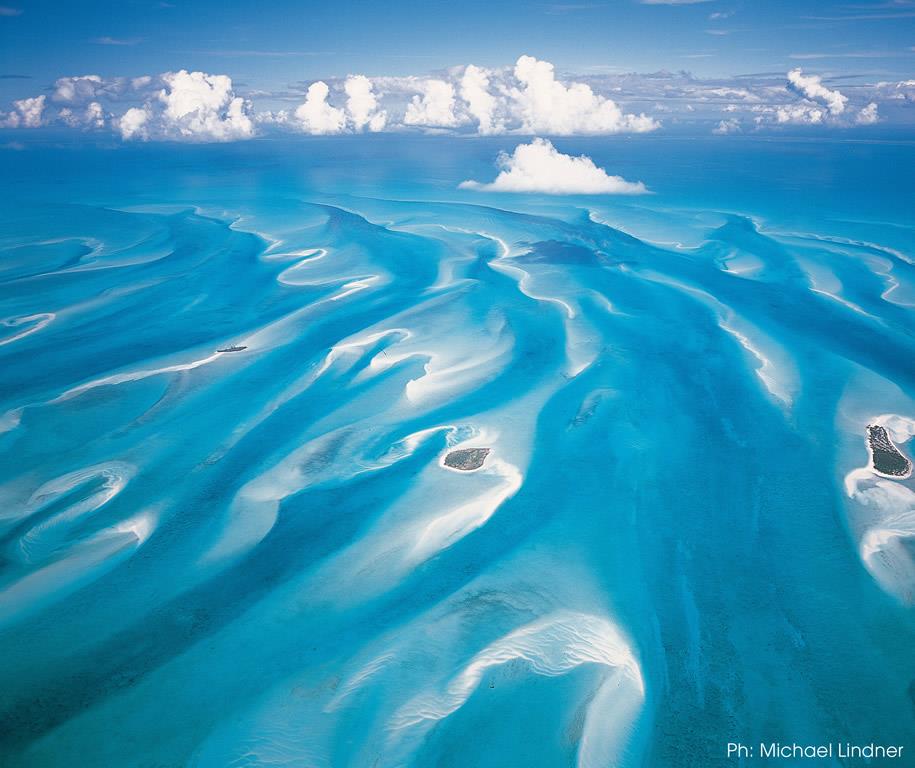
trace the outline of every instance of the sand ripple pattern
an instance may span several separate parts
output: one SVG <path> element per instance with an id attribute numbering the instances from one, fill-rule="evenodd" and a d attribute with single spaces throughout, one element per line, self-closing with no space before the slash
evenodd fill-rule
<path id="1" fill-rule="evenodd" d="M 422 768 L 437 765 L 543 768 L 702 764 L 688 758 L 721 749 L 702 734 L 739 733 L 745 742 L 772 737 L 774 725 L 811 743 L 845 740 L 898 742 L 915 633 L 910 612 L 915 588 L 913 479 L 878 477 L 866 465 L 865 425 L 880 420 L 907 452 L 915 413 L 915 272 L 912 255 L 861 237 L 789 231 L 729 213 L 682 218 L 679 243 L 662 245 L 610 226 L 606 212 L 561 207 L 514 212 L 477 205 L 327 199 L 284 202 L 234 218 L 201 210 L 50 207 L 41 213 L 42 236 L 0 241 L 0 691 L 0 764 L 110 766 L 182 765 Z M 478 449 L 479 464 L 462 469 L 443 464 L 449 450 Z M 856 697 L 841 687 L 855 669 Z"/>

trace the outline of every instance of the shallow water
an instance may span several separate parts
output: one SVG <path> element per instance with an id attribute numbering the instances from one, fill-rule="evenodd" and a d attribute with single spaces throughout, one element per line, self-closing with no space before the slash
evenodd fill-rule
<path id="1" fill-rule="evenodd" d="M 559 149 L 587 153 L 614 173 L 644 181 L 655 194 L 637 198 L 542 198 L 457 191 L 460 180 L 492 178 L 492 158 L 511 141 L 371 137 L 215 147 L 56 147 L 1 154 L 0 261 L 0 757 L 13 766 L 133 766 L 697 766 L 724 765 L 728 741 L 899 743 L 915 754 L 915 483 L 869 469 L 865 426 L 878 423 L 910 458 L 915 440 L 915 253 L 911 144 L 575 141 Z M 482 467 L 469 472 L 444 465 L 449 450 L 488 448 Z"/>

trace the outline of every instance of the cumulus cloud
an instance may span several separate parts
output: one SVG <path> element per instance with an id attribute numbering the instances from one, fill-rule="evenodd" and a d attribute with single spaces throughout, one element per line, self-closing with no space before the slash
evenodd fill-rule
<path id="1" fill-rule="evenodd" d="M 46 99 L 44 95 L 15 101 L 14 105 L 22 118 L 22 125 L 25 127 L 37 127 L 41 125 Z"/>
<path id="2" fill-rule="evenodd" d="M 740 121 L 735 118 L 728 118 L 730 119 L 721 120 L 713 130 L 712 133 L 719 135 L 725 135 L 740 132 L 741 128 Z"/>
<path id="3" fill-rule="evenodd" d="M 529 56 L 521 56 L 515 64 L 514 74 L 521 87 L 512 89 L 513 108 L 521 119 L 522 131 L 529 133 L 544 133 L 552 135 L 601 134 L 624 132 L 643 132 L 655 130 L 660 126 L 655 120 L 645 115 L 624 114 L 613 100 L 595 94 L 586 83 L 573 83 L 567 86 L 556 79 L 553 64 Z"/>
<path id="4" fill-rule="evenodd" d="M 582 82 L 564 82 L 557 78 L 551 63 L 522 55 L 514 65 L 493 70 L 471 65 L 454 67 L 438 77 L 367 77 L 356 74 L 339 81 L 315 81 L 308 89 L 305 101 L 293 110 L 254 110 L 248 101 L 234 93 L 230 76 L 183 70 L 135 77 L 105 78 L 95 73 L 57 78 L 49 99 L 55 106 L 58 121 L 73 127 L 99 124 L 93 103 L 102 106 L 103 120 L 125 138 L 206 141 L 225 141 L 251 138 L 256 124 L 320 134 L 404 129 L 414 127 L 438 130 L 461 130 L 486 135 L 506 133 L 564 135 L 649 131 L 659 124 L 644 114 L 628 114 L 614 101 Z M 21 124 L 24 117 L 16 110 L 3 119 L 2 125 Z"/>
<path id="5" fill-rule="evenodd" d="M 247 114 L 244 99 L 234 95 L 231 78 L 226 75 L 210 75 L 203 72 L 182 70 L 163 74 L 162 79 L 165 86 L 158 94 L 159 101 L 164 105 L 162 128 L 167 135 L 196 140 L 224 141 L 251 137 L 254 132 L 253 122 Z"/>
<path id="6" fill-rule="evenodd" d="M 102 105 L 98 102 L 90 102 L 83 111 L 80 111 L 69 108 L 63 108 L 58 111 L 58 119 L 69 127 L 89 129 L 99 129 L 105 126 L 106 118 Z"/>
<path id="7" fill-rule="evenodd" d="M 478 132 L 482 135 L 502 132 L 504 126 L 502 121 L 496 122 L 494 117 L 498 104 L 497 98 L 489 91 L 490 79 L 486 70 L 471 64 L 466 67 L 460 83 L 460 90 L 461 96 L 468 105 L 468 111 L 478 124 Z"/>
<path id="8" fill-rule="evenodd" d="M 778 107 L 775 112 L 776 120 L 779 124 L 815 125 L 822 124 L 824 117 L 824 112 L 821 108 L 807 104 L 801 103 Z"/>
<path id="9" fill-rule="evenodd" d="M 276 111 L 275 101 L 297 97 L 297 91 L 235 93 L 228 75 L 184 71 L 108 79 L 94 73 L 63 77 L 54 82 L 36 118 L 37 101 L 25 99 L 0 114 L 0 127 L 20 127 L 59 123 L 81 129 L 107 126 L 125 138 L 154 140 L 225 141 L 251 138 L 256 128 L 325 134 L 419 128 L 486 135 L 513 134 L 528 136 L 602 135 L 651 131 L 660 127 L 653 114 L 668 113 L 672 122 L 682 121 L 719 134 L 792 125 L 844 127 L 873 124 L 878 118 L 892 121 L 899 113 L 892 105 L 915 101 L 915 80 L 856 84 L 853 100 L 824 85 L 820 77 L 794 69 L 786 74 L 768 73 L 730 78 L 698 79 L 688 72 L 624 73 L 593 73 L 569 78 L 559 77 L 552 63 L 525 55 L 506 67 L 486 68 L 470 64 L 453 67 L 433 76 L 368 77 L 357 74 L 312 83 L 302 103 Z M 255 110 L 249 98 L 262 105 L 267 98 L 275 102 Z"/>
<path id="10" fill-rule="evenodd" d="M 487 191 L 558 194 L 643 194 L 648 191 L 642 182 L 629 182 L 618 176 L 610 176 L 604 169 L 597 167 L 591 159 L 584 155 L 576 157 L 561 153 L 547 139 L 535 138 L 530 143 L 518 145 L 512 154 L 500 153 L 497 162 L 500 172 L 492 183 L 466 181 L 461 183 L 460 188 Z"/>
<path id="11" fill-rule="evenodd" d="M 904 81 L 892 82 L 882 81 L 877 83 L 875 87 L 875 95 L 882 99 L 886 99 L 892 101 L 915 101 L 915 80 L 902 80 Z"/>
<path id="12" fill-rule="evenodd" d="M 93 101 L 129 99 L 153 95 L 152 90 L 154 78 L 150 76 L 130 78 L 121 77 L 104 78 L 96 74 L 60 77 L 54 83 L 51 99 L 54 103 L 68 105 L 85 105 Z M 155 86 L 161 88 L 163 75 L 155 78 Z"/>
<path id="13" fill-rule="evenodd" d="M 135 105 L 109 118 L 111 126 L 126 140 L 166 139 L 204 142 L 246 139 L 254 136 L 254 124 L 249 113 L 249 106 L 243 98 L 236 96 L 230 76 L 194 71 L 180 70 L 159 75 L 105 80 L 95 75 L 61 78 L 55 84 L 55 101 L 78 104 L 92 97 L 81 116 L 68 107 L 58 112 L 68 121 L 89 127 L 98 127 L 108 121 L 100 99 L 133 101 Z"/>
<path id="14" fill-rule="evenodd" d="M 103 86 L 102 78 L 98 75 L 83 75 L 85 76 L 65 77 L 58 78 L 55 82 L 52 100 L 56 102 L 69 103 L 86 100 L 96 99 Z"/>
<path id="15" fill-rule="evenodd" d="M 105 116 L 103 108 L 99 102 L 91 102 L 87 107 L 84 114 L 84 121 L 87 126 L 94 128 L 100 128 L 104 127 L 105 121 Z"/>
<path id="16" fill-rule="evenodd" d="M 859 111 L 856 117 L 856 123 L 860 125 L 871 125 L 875 124 L 879 121 L 878 106 L 873 101 Z"/>
<path id="17" fill-rule="evenodd" d="M 309 87 L 306 96 L 306 101 L 296 109 L 294 115 L 299 127 L 307 133 L 316 134 L 333 134 L 342 132 L 345 126 L 345 114 L 343 110 L 331 106 L 328 102 L 329 88 L 325 82 L 317 81 Z"/>
<path id="18" fill-rule="evenodd" d="M 58 119 L 69 127 L 79 127 L 82 123 L 81 118 L 69 108 L 64 108 L 58 111 Z"/>
<path id="19" fill-rule="evenodd" d="M 118 130 L 122 139 L 126 140 L 137 139 L 145 140 L 149 138 L 148 128 L 147 126 L 150 116 L 149 112 L 144 108 L 133 107 L 127 110 L 120 118 L 117 123 Z"/>
<path id="20" fill-rule="evenodd" d="M 825 105 L 832 115 L 839 115 L 844 112 L 848 98 L 838 91 L 829 89 L 822 85 L 821 77 L 814 75 L 803 75 L 801 68 L 795 68 L 787 74 L 789 87 L 806 98 Z"/>
<path id="21" fill-rule="evenodd" d="M 587 82 L 565 82 L 557 77 L 552 63 L 522 55 L 511 67 L 491 69 L 470 65 L 452 68 L 445 77 L 423 80 L 412 77 L 383 79 L 388 94 L 408 94 L 408 102 L 401 124 L 433 127 L 469 127 L 481 135 L 508 133 L 562 135 L 588 134 L 593 135 L 655 130 L 660 125 L 648 115 L 627 113 L 612 99 L 596 91 Z"/>
<path id="22" fill-rule="evenodd" d="M 374 133 L 384 129 L 387 119 L 386 111 L 378 109 L 379 104 L 378 99 L 374 92 L 371 80 L 363 75 L 352 75 L 347 78 L 344 85 L 344 90 L 347 95 L 347 103 L 346 108 L 355 131 L 362 131 L 366 127 Z"/>
<path id="23" fill-rule="evenodd" d="M 872 85 L 860 84 L 855 93 L 863 100 L 852 108 L 847 97 L 839 91 L 825 87 L 819 76 L 805 74 L 799 69 L 794 69 L 787 73 L 787 85 L 779 89 L 768 88 L 766 103 L 754 104 L 749 110 L 757 127 L 763 128 L 769 125 L 784 126 L 827 126 L 835 128 L 846 128 L 855 124 L 870 125 L 879 121 L 878 110 L 880 100 L 886 98 L 886 86 L 895 84 L 879 83 Z"/>
<path id="24" fill-rule="evenodd" d="M 455 99 L 454 85 L 443 80 L 432 79 L 421 82 L 421 95 L 415 95 L 407 107 L 404 119 L 405 125 L 435 127 L 454 127 L 457 123 L 457 119 L 454 113 Z"/>
<path id="25" fill-rule="evenodd" d="M 46 97 L 42 95 L 37 97 L 22 99 L 13 102 L 14 111 L 0 116 L 0 127 L 15 128 L 21 127 L 34 128 L 42 125 L 42 118 L 45 107 Z"/>

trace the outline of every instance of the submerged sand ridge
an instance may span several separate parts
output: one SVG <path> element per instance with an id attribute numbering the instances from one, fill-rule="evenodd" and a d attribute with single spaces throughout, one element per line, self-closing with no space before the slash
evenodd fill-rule
<path id="1" fill-rule="evenodd" d="M 580 201 L 533 201 L 534 213 L 458 203 L 347 197 L 341 209 L 312 189 L 266 182 L 221 194 L 195 185 L 187 192 L 249 217 L 243 226 L 270 234 L 259 238 L 217 217 L 40 206 L 21 225 L 45 238 L 61 227 L 107 241 L 118 264 L 132 261 L 141 234 L 169 255 L 155 261 L 4 284 L 13 304 L 1 316 L 22 318 L 60 310 L 51 323 L 0 348 L 0 436 L 9 455 L 0 480 L 7 572 L 0 643 L 0 764 L 98 766 L 280 764 L 422 768 L 451 761 L 496 766 L 601 768 L 713 761 L 733 732 L 757 733 L 760 716 L 778 731 L 818 744 L 905 743 L 912 646 L 912 483 L 877 471 L 863 425 L 878 424 L 911 464 L 912 390 L 915 316 L 882 298 L 884 257 L 863 246 L 826 247 L 811 237 L 776 238 L 751 226 L 706 210 L 649 214 L 626 207 L 615 214 L 635 230 L 658 218 L 684 246 L 647 243 L 583 216 Z M 70 252 L 23 238 L 0 250 L 16 273 L 50 273 Z M 837 277 L 825 287 L 869 314 L 809 289 L 792 264 L 796 253 Z M 830 480 L 853 463 L 844 524 Z M 752 253 L 757 270 L 733 275 L 718 264 L 729 253 Z M 333 181 L 336 160 L 322 151 L 317 179 Z M 162 189 L 181 189 L 191 155 L 182 152 L 182 173 Z M 299 176 L 284 153 L 266 166 Z M 280 250 L 305 263 L 290 273 Z M 346 181 L 353 161 L 342 157 L 338 177 Z M 861 691 L 847 696 L 850 668 Z M 209 149 L 200 168 L 216 167 Z"/>

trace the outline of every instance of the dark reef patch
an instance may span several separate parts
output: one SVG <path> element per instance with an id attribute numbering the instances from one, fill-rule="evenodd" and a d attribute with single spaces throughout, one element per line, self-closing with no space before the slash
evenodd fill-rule
<path id="1" fill-rule="evenodd" d="M 454 469 L 465 471 L 470 471 L 478 469 L 482 466 L 491 449 L 489 448 L 468 448 L 455 450 L 447 454 L 444 460 L 445 466 Z"/>
<path id="2" fill-rule="evenodd" d="M 606 261 L 605 257 L 590 249 L 573 243 L 549 240 L 530 244 L 530 251 L 516 257 L 517 261 L 527 263 L 541 263 L 589 267 L 597 266 Z"/>
<path id="3" fill-rule="evenodd" d="M 877 425 L 867 425 L 867 437 L 873 460 L 873 465 L 876 471 L 886 475 L 901 477 L 907 476 L 911 468 L 911 463 L 896 447 L 890 439 L 885 428 Z"/>

